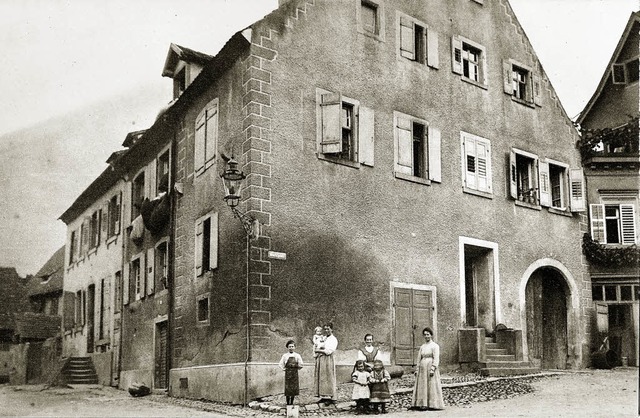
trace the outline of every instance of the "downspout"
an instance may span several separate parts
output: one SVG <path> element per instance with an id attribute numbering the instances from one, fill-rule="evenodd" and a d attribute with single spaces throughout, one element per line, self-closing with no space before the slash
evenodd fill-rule
<path id="1" fill-rule="evenodd" d="M 248 386 L 249 382 L 248 371 L 248 364 L 251 359 L 251 346 L 250 341 L 251 333 L 250 328 L 249 305 L 249 271 L 250 249 L 250 234 L 245 232 L 246 240 L 246 288 L 245 312 L 246 324 L 246 357 L 244 365 L 245 384 L 244 389 L 244 406 L 248 406 Z"/>
<path id="2" fill-rule="evenodd" d="M 121 245 L 121 280 L 122 286 L 120 290 L 122 298 L 120 305 L 120 337 L 118 353 L 118 368 L 117 372 L 118 380 L 118 387 L 121 387 L 121 377 L 123 354 L 123 345 L 125 326 L 124 316 L 126 311 L 124 305 L 124 297 L 123 299 L 124 291 L 125 279 L 124 275 L 125 271 L 124 267 L 126 260 L 126 249 L 125 244 L 126 238 L 123 212 L 124 204 L 124 192 L 126 191 L 126 187 L 123 187 L 120 199 L 120 237 L 122 242 Z M 124 175 L 121 179 L 125 182 L 125 186 L 127 181 Z"/>
<path id="3" fill-rule="evenodd" d="M 170 372 L 173 362 L 173 338 L 174 316 L 174 273 L 175 247 L 174 243 L 176 238 L 175 228 L 175 224 L 177 192 L 174 189 L 175 185 L 176 165 L 177 156 L 176 151 L 176 133 L 174 129 L 171 141 L 170 177 L 171 181 L 168 188 L 170 199 L 170 219 L 169 223 L 170 233 L 170 239 L 168 245 L 167 287 L 168 295 L 168 317 L 166 357 L 166 362 L 167 390 L 170 390 Z"/>

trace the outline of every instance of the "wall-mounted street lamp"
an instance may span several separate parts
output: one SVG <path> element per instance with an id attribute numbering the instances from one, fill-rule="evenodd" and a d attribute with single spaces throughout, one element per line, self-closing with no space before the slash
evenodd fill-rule
<path id="1" fill-rule="evenodd" d="M 259 222 L 255 219 L 237 209 L 241 196 L 242 181 L 247 177 L 238 167 L 238 163 L 232 156 L 227 162 L 225 169 L 220 175 L 223 180 L 225 195 L 224 199 L 233 212 L 234 216 L 240 220 L 246 233 L 249 238 L 253 239 L 257 238 L 259 227 Z"/>

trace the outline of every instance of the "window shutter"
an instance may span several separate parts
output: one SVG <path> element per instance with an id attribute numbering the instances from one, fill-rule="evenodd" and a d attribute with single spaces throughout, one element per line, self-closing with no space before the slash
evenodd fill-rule
<path id="1" fill-rule="evenodd" d="M 626 84 L 626 77 L 625 68 L 624 64 L 612 64 L 612 80 L 613 84 Z"/>
<path id="2" fill-rule="evenodd" d="M 341 115 L 342 101 L 340 93 L 328 93 L 322 95 L 321 111 L 322 125 L 321 152 L 329 154 L 338 153 L 342 152 L 342 132 Z"/>
<path id="3" fill-rule="evenodd" d="M 397 119 L 397 149 L 396 168 L 396 172 L 412 175 L 413 159 L 412 144 L 413 140 L 412 135 L 412 124 L 410 119 L 398 116 Z"/>
<path id="4" fill-rule="evenodd" d="M 121 212 L 121 206 L 122 192 L 120 192 L 116 197 L 116 201 L 115 210 L 114 214 L 110 215 L 115 217 L 114 228 L 114 235 L 118 234 L 120 230 L 120 222 L 122 210 Z"/>
<path id="5" fill-rule="evenodd" d="M 490 145 L 487 141 L 477 140 L 476 141 L 477 175 L 478 191 L 491 192 L 491 178 L 490 155 Z"/>
<path id="6" fill-rule="evenodd" d="M 428 66 L 438 69 L 439 67 L 439 45 L 438 32 L 430 28 L 427 28 L 427 62 Z"/>
<path id="7" fill-rule="evenodd" d="M 488 78 L 487 74 L 488 72 L 486 54 L 486 50 L 482 48 L 479 66 L 479 72 L 480 70 L 479 79 L 486 87 L 488 84 Z"/>
<path id="8" fill-rule="evenodd" d="M 463 74 L 462 59 L 462 41 L 456 36 L 452 36 L 452 71 L 457 74 Z"/>
<path id="9" fill-rule="evenodd" d="M 569 173 L 570 175 L 571 212 L 578 212 L 586 210 L 585 193 L 584 174 L 582 169 L 571 169 Z"/>
<path id="10" fill-rule="evenodd" d="M 146 169 L 145 179 L 146 185 L 146 197 L 152 201 L 157 195 L 156 179 L 157 175 L 157 160 L 153 159 L 148 165 Z"/>
<path id="11" fill-rule="evenodd" d="M 75 234 L 74 251 L 74 261 L 78 262 L 81 252 L 80 244 L 81 240 L 81 228 L 77 229 Z"/>
<path id="12" fill-rule="evenodd" d="M 91 219 L 90 217 L 86 217 L 84 218 L 82 232 L 83 230 L 82 245 L 82 255 L 85 255 L 90 247 L 91 231 Z"/>
<path id="13" fill-rule="evenodd" d="M 534 102 L 537 106 L 541 106 L 542 102 L 542 90 L 541 77 L 537 75 L 533 74 L 533 92 Z"/>
<path id="14" fill-rule="evenodd" d="M 547 207 L 551 206 L 550 176 L 549 163 L 544 161 L 539 161 L 539 185 L 540 205 Z"/>
<path id="15" fill-rule="evenodd" d="M 465 186 L 471 189 L 477 189 L 477 177 L 476 179 L 477 163 L 475 145 L 475 139 L 471 137 L 467 136 L 463 136 L 464 160 L 465 176 L 464 178 Z"/>
<path id="16" fill-rule="evenodd" d="M 535 99 L 533 74 L 530 70 L 527 74 L 526 85 L 527 85 L 526 90 L 527 88 L 526 95 L 526 100 L 531 103 L 534 103 Z"/>
<path id="17" fill-rule="evenodd" d="M 81 304 L 80 302 L 81 310 L 81 325 L 85 325 L 86 321 L 87 303 L 87 294 L 86 290 L 83 289 L 81 292 Z"/>
<path id="18" fill-rule="evenodd" d="M 204 164 L 205 152 L 205 114 L 203 113 L 196 121 L 194 137 L 194 171 L 197 171 L 202 168 Z"/>
<path id="19" fill-rule="evenodd" d="M 146 294 L 151 296 L 154 292 L 155 288 L 155 266 L 154 247 L 147 249 L 146 260 Z"/>
<path id="20" fill-rule="evenodd" d="M 405 17 L 400 16 L 400 54 L 404 57 L 415 61 L 415 55 L 416 53 L 415 48 L 414 25 L 413 21 Z"/>
<path id="21" fill-rule="evenodd" d="M 509 164 L 510 162 L 509 171 L 509 190 L 510 196 L 514 199 L 518 199 L 517 188 L 517 174 L 516 159 L 516 155 L 515 151 L 511 150 L 510 153 Z"/>
<path id="22" fill-rule="evenodd" d="M 142 298 L 146 296 L 146 261 L 145 252 L 142 252 L 142 253 L 139 260 L 140 266 L 139 270 L 140 290 L 140 298 Z"/>
<path id="23" fill-rule="evenodd" d="M 365 165 L 372 166 L 374 165 L 374 111 L 371 109 L 360 105 L 359 110 L 358 132 L 359 140 L 359 162 Z"/>
<path id="24" fill-rule="evenodd" d="M 209 236 L 210 240 L 209 247 L 209 268 L 213 269 L 217 268 L 218 262 L 218 212 L 212 214 L 210 220 L 210 232 Z"/>
<path id="25" fill-rule="evenodd" d="M 608 316 L 609 318 L 608 311 L 608 304 L 602 303 L 595 303 L 596 311 L 596 323 L 598 332 L 604 334 L 608 333 L 609 325 Z"/>
<path id="26" fill-rule="evenodd" d="M 201 276 L 203 272 L 202 264 L 203 252 L 203 225 L 202 218 L 196 222 L 195 250 L 195 262 L 196 276 Z"/>
<path id="27" fill-rule="evenodd" d="M 590 204 L 591 235 L 592 239 L 599 242 L 604 243 L 606 242 L 606 227 L 604 211 L 604 204 Z"/>
<path id="28" fill-rule="evenodd" d="M 129 303 L 131 282 L 130 277 L 130 262 L 125 262 L 123 266 L 123 273 L 122 278 L 123 282 L 122 291 L 123 305 L 127 305 Z"/>
<path id="29" fill-rule="evenodd" d="M 441 131 L 438 129 L 429 125 L 428 130 L 428 168 L 429 180 L 436 182 L 441 182 Z"/>
<path id="30" fill-rule="evenodd" d="M 63 298 L 63 313 L 64 329 L 69 330 L 73 328 L 74 324 L 74 315 L 76 302 L 75 301 L 75 293 L 73 292 L 65 291 Z"/>
<path id="31" fill-rule="evenodd" d="M 100 211 L 100 241 L 106 241 L 108 236 L 109 214 L 108 216 L 109 210 L 109 201 L 106 201 L 103 205 Z"/>
<path id="32" fill-rule="evenodd" d="M 622 244 L 636 244 L 636 232 L 634 208 L 634 204 L 620 204 L 621 223 L 622 235 Z"/>
<path id="33" fill-rule="evenodd" d="M 205 133 L 206 137 L 205 142 L 205 162 L 209 162 L 216 157 L 216 153 L 218 138 L 218 108 L 217 103 L 210 108 L 206 112 L 206 128 Z"/>
<path id="34" fill-rule="evenodd" d="M 503 60 L 503 85 L 504 93 L 511 95 L 513 95 L 513 76 L 512 65 L 509 60 Z"/>

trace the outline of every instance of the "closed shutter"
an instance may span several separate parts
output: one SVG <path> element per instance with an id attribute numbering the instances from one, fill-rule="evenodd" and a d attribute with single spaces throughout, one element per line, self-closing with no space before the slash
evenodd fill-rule
<path id="1" fill-rule="evenodd" d="M 123 305 L 129 304 L 130 300 L 130 288 L 131 284 L 130 271 L 130 262 L 125 262 L 123 266 L 123 270 L 122 281 L 123 279 L 122 291 Z"/>
<path id="2" fill-rule="evenodd" d="M 210 218 L 209 249 L 209 268 L 213 269 L 217 268 L 218 262 L 218 213 L 212 214 Z"/>
<path id="3" fill-rule="evenodd" d="M 539 161 L 539 183 L 540 205 L 547 207 L 551 206 L 550 176 L 549 163 L 544 161 Z"/>
<path id="4" fill-rule="evenodd" d="M 112 308 L 111 309 L 113 303 L 111 297 L 111 278 L 107 276 L 103 281 L 104 285 L 103 296 L 104 300 L 103 305 L 105 311 L 104 316 L 104 320 L 103 324 L 105 338 L 109 339 L 110 333 L 110 326 L 111 322 L 110 320 L 111 316 Z"/>
<path id="5" fill-rule="evenodd" d="M 513 76 L 512 65 L 509 60 L 503 60 L 503 85 L 504 93 L 511 95 L 513 95 Z"/>
<path id="6" fill-rule="evenodd" d="M 340 93 L 328 93 L 321 96 L 322 103 L 321 104 L 322 131 L 321 142 L 321 153 L 332 154 L 342 152 L 342 130 L 341 117 L 342 101 Z"/>
<path id="7" fill-rule="evenodd" d="M 397 148 L 397 154 L 395 171 L 401 173 L 410 175 L 413 174 L 413 155 L 412 148 L 413 144 L 412 123 L 410 119 L 404 117 L 398 116 L 396 124 Z"/>
<path id="8" fill-rule="evenodd" d="M 146 197 L 152 201 L 157 195 L 156 176 L 157 178 L 157 160 L 153 159 L 148 165 L 146 169 L 145 179 L 146 183 Z"/>
<path id="9" fill-rule="evenodd" d="M 599 242 L 604 243 L 606 242 L 606 226 L 604 214 L 604 204 L 590 204 L 590 213 L 591 233 L 592 239 Z"/>
<path id="10" fill-rule="evenodd" d="M 194 171 L 198 171 L 202 168 L 204 164 L 205 152 L 205 112 L 196 120 L 195 128 L 194 141 Z"/>
<path id="11" fill-rule="evenodd" d="M 216 157 L 216 153 L 218 138 L 218 108 L 217 103 L 210 108 L 206 110 L 206 124 L 205 133 L 206 137 L 205 142 L 205 162 L 209 162 Z"/>
<path id="12" fill-rule="evenodd" d="M 115 235 L 119 234 L 120 230 L 120 226 L 121 214 L 122 213 L 121 208 L 122 192 L 120 192 L 116 197 L 116 206 L 114 212 L 111 216 L 114 216 L 114 235 Z"/>
<path id="13" fill-rule="evenodd" d="M 473 189 L 477 189 L 477 178 L 476 174 L 477 170 L 476 147 L 475 139 L 471 137 L 467 136 L 463 136 L 464 162 L 465 174 L 464 181 L 467 188 Z"/>
<path id="14" fill-rule="evenodd" d="M 541 77 L 537 75 L 533 74 L 533 90 L 534 102 L 537 106 L 541 106 L 542 102 L 542 90 Z"/>
<path id="15" fill-rule="evenodd" d="M 630 204 L 620 204 L 621 223 L 622 235 L 622 244 L 636 244 L 636 235 L 635 216 L 634 205 Z"/>
<path id="16" fill-rule="evenodd" d="M 374 166 L 374 111 L 364 106 L 359 106 L 359 124 L 358 128 L 359 144 L 359 163 L 369 166 Z"/>
<path id="17" fill-rule="evenodd" d="M 429 180 L 436 182 L 441 182 L 441 133 L 439 129 L 429 126 L 428 129 L 428 170 Z"/>
<path id="18" fill-rule="evenodd" d="M 570 188 L 571 210 L 573 212 L 586 211 L 585 193 L 585 189 L 584 174 L 582 169 L 571 169 L 569 173 L 570 175 Z"/>
<path id="19" fill-rule="evenodd" d="M 108 233 L 109 217 L 108 212 L 109 214 L 109 201 L 106 201 L 103 205 L 100 211 L 100 241 L 105 241 L 108 237 Z"/>
<path id="20" fill-rule="evenodd" d="M 75 310 L 76 301 L 75 303 L 75 293 L 67 291 L 65 291 L 63 298 L 63 325 L 65 330 L 69 330 L 73 328 L 74 324 Z"/>
<path id="21" fill-rule="evenodd" d="M 83 222 L 82 232 L 83 230 L 82 237 L 82 254 L 84 257 L 88 251 L 90 247 L 91 235 L 91 217 L 85 217 L 85 218 Z"/>
<path id="22" fill-rule="evenodd" d="M 146 294 L 151 295 L 155 292 L 155 265 L 154 248 L 147 249 L 146 264 Z"/>
<path id="23" fill-rule="evenodd" d="M 457 74 L 463 74 L 462 57 L 462 41 L 458 37 L 454 36 L 452 38 L 452 71 Z"/>
<path id="24" fill-rule="evenodd" d="M 478 190 L 490 193 L 491 191 L 491 175 L 490 144 L 486 141 L 477 139 L 476 143 L 477 171 L 477 182 Z"/>
<path id="25" fill-rule="evenodd" d="M 81 252 L 80 244 L 81 240 L 81 228 L 80 228 L 75 231 L 74 244 L 74 249 L 73 247 L 74 253 L 74 261 L 78 262 Z"/>
<path id="26" fill-rule="evenodd" d="M 427 62 L 428 66 L 438 69 L 439 67 L 439 45 L 438 32 L 430 28 L 427 28 Z"/>
<path id="27" fill-rule="evenodd" d="M 400 19 L 400 54 L 404 57 L 415 61 L 415 53 L 416 55 L 415 47 L 414 24 L 412 20 L 401 16 Z"/>
<path id="28" fill-rule="evenodd" d="M 202 264 L 203 252 L 203 222 L 201 218 L 196 222 L 195 239 L 195 266 L 196 276 L 201 276 L 203 272 Z"/>
<path id="29" fill-rule="evenodd" d="M 128 227 L 132 221 L 131 217 L 132 211 L 131 206 L 132 208 L 132 185 L 131 180 L 125 183 L 123 192 L 120 197 L 124 196 L 124 199 L 121 198 L 121 204 L 122 224 L 123 228 Z"/>

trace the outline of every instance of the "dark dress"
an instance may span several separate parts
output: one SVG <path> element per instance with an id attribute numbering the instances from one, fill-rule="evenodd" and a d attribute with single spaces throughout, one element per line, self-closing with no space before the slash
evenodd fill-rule
<path id="1" fill-rule="evenodd" d="M 370 403 L 385 403 L 390 402 L 390 397 L 391 399 L 388 383 L 390 379 L 389 373 L 385 370 L 378 370 L 380 371 L 373 370 L 371 373 L 371 379 L 378 381 L 374 383 L 370 383 Z M 383 379 L 387 381 L 384 382 L 378 382 Z"/>
<path id="2" fill-rule="evenodd" d="M 292 355 L 285 364 L 285 383 L 284 396 L 295 396 L 299 395 L 299 387 L 298 366 L 298 362 Z"/>

